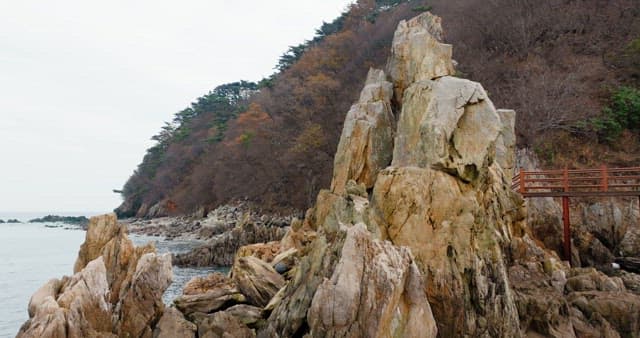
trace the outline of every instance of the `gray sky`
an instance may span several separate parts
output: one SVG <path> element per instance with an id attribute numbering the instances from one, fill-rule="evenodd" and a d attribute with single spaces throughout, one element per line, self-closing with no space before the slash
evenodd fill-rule
<path id="1" fill-rule="evenodd" d="M 152 143 L 149 139 L 173 114 L 218 85 L 242 79 L 255 81 L 272 73 L 278 58 L 290 46 L 311 38 L 323 21 L 330 21 L 339 15 L 352 0 L 242 0 L 193 0 L 174 1 L 148 0 L 72 1 L 0 0 L 0 211 L 110 211 L 120 203 L 121 198 L 110 190 L 121 188 Z"/>

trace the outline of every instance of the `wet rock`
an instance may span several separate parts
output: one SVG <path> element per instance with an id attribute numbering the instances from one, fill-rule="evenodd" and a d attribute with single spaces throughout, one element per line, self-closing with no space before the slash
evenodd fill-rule
<path id="1" fill-rule="evenodd" d="M 618 264 L 624 269 L 630 272 L 639 273 L 640 273 L 640 258 L 634 257 L 617 257 L 614 261 Z"/>

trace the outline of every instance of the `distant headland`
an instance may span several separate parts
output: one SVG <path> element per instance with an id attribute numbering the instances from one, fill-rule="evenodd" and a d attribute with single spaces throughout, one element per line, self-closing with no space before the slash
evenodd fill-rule
<path id="1" fill-rule="evenodd" d="M 69 224 L 76 225 L 83 227 L 86 227 L 90 220 L 84 216 L 67 216 L 47 215 L 47 216 L 40 218 L 33 219 L 29 220 L 29 223 L 46 223 L 57 222 Z"/>

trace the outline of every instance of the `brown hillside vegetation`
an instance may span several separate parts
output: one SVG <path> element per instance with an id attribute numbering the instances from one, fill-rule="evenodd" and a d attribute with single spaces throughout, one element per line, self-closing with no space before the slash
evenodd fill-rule
<path id="1" fill-rule="evenodd" d="M 354 3 L 337 21 L 323 27 L 312 42 L 291 49 L 280 72 L 258 84 L 243 83 L 233 94 L 221 89 L 214 93 L 233 98 L 223 102 L 204 97 L 184 111 L 177 127 L 169 127 L 158 135 L 159 145 L 151 149 L 123 190 L 125 201 L 117 210 L 120 216 L 158 216 L 170 212 L 162 205 L 171 200 L 177 207 L 174 213 L 189 213 L 200 207 L 211 208 L 234 199 L 248 199 L 267 209 L 306 209 L 319 189 L 329 186 L 334 155 L 345 115 L 356 98 L 369 67 L 382 67 L 389 54 L 389 46 L 397 23 L 431 6 L 433 11 L 443 18 L 447 42 L 453 44 L 460 75 L 483 83 L 497 106 L 518 110 L 517 129 L 519 145 L 532 147 L 551 165 L 590 165 L 598 160 L 622 164 L 638 160 L 638 136 L 636 130 L 625 131 L 615 142 L 603 142 L 602 130 L 591 126 L 591 119 L 600 117 L 613 91 L 623 85 L 639 87 L 640 78 L 640 2 L 632 0 L 561 0 L 537 1 L 530 0 L 398 1 L 368 1 Z"/>

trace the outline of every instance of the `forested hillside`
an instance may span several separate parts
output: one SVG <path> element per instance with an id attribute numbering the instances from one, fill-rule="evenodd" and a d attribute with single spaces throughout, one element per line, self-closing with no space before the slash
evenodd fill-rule
<path id="1" fill-rule="evenodd" d="M 291 208 L 301 210 L 311 204 L 319 189 L 328 187 L 336 148 L 345 114 L 356 99 L 369 67 L 383 67 L 389 54 L 389 45 L 398 22 L 429 9 L 443 18 L 447 42 L 453 44 L 459 74 L 484 84 L 496 106 L 517 109 L 518 145 L 532 147 L 549 165 L 588 166 L 599 160 L 620 165 L 636 161 L 640 153 L 638 133 L 640 126 L 640 22 L 640 2 L 633 0 L 552 0 L 540 2 L 531 0 L 391 1 L 362 0 L 353 5 L 337 19 L 320 27 L 312 39 L 289 49 L 281 58 L 274 75 L 257 83 L 243 81 L 219 86 L 177 114 L 154 138 L 156 142 L 123 188 L 124 203 L 116 210 L 120 216 L 155 216 L 209 209 L 234 199 L 247 199 L 269 209 Z"/>

